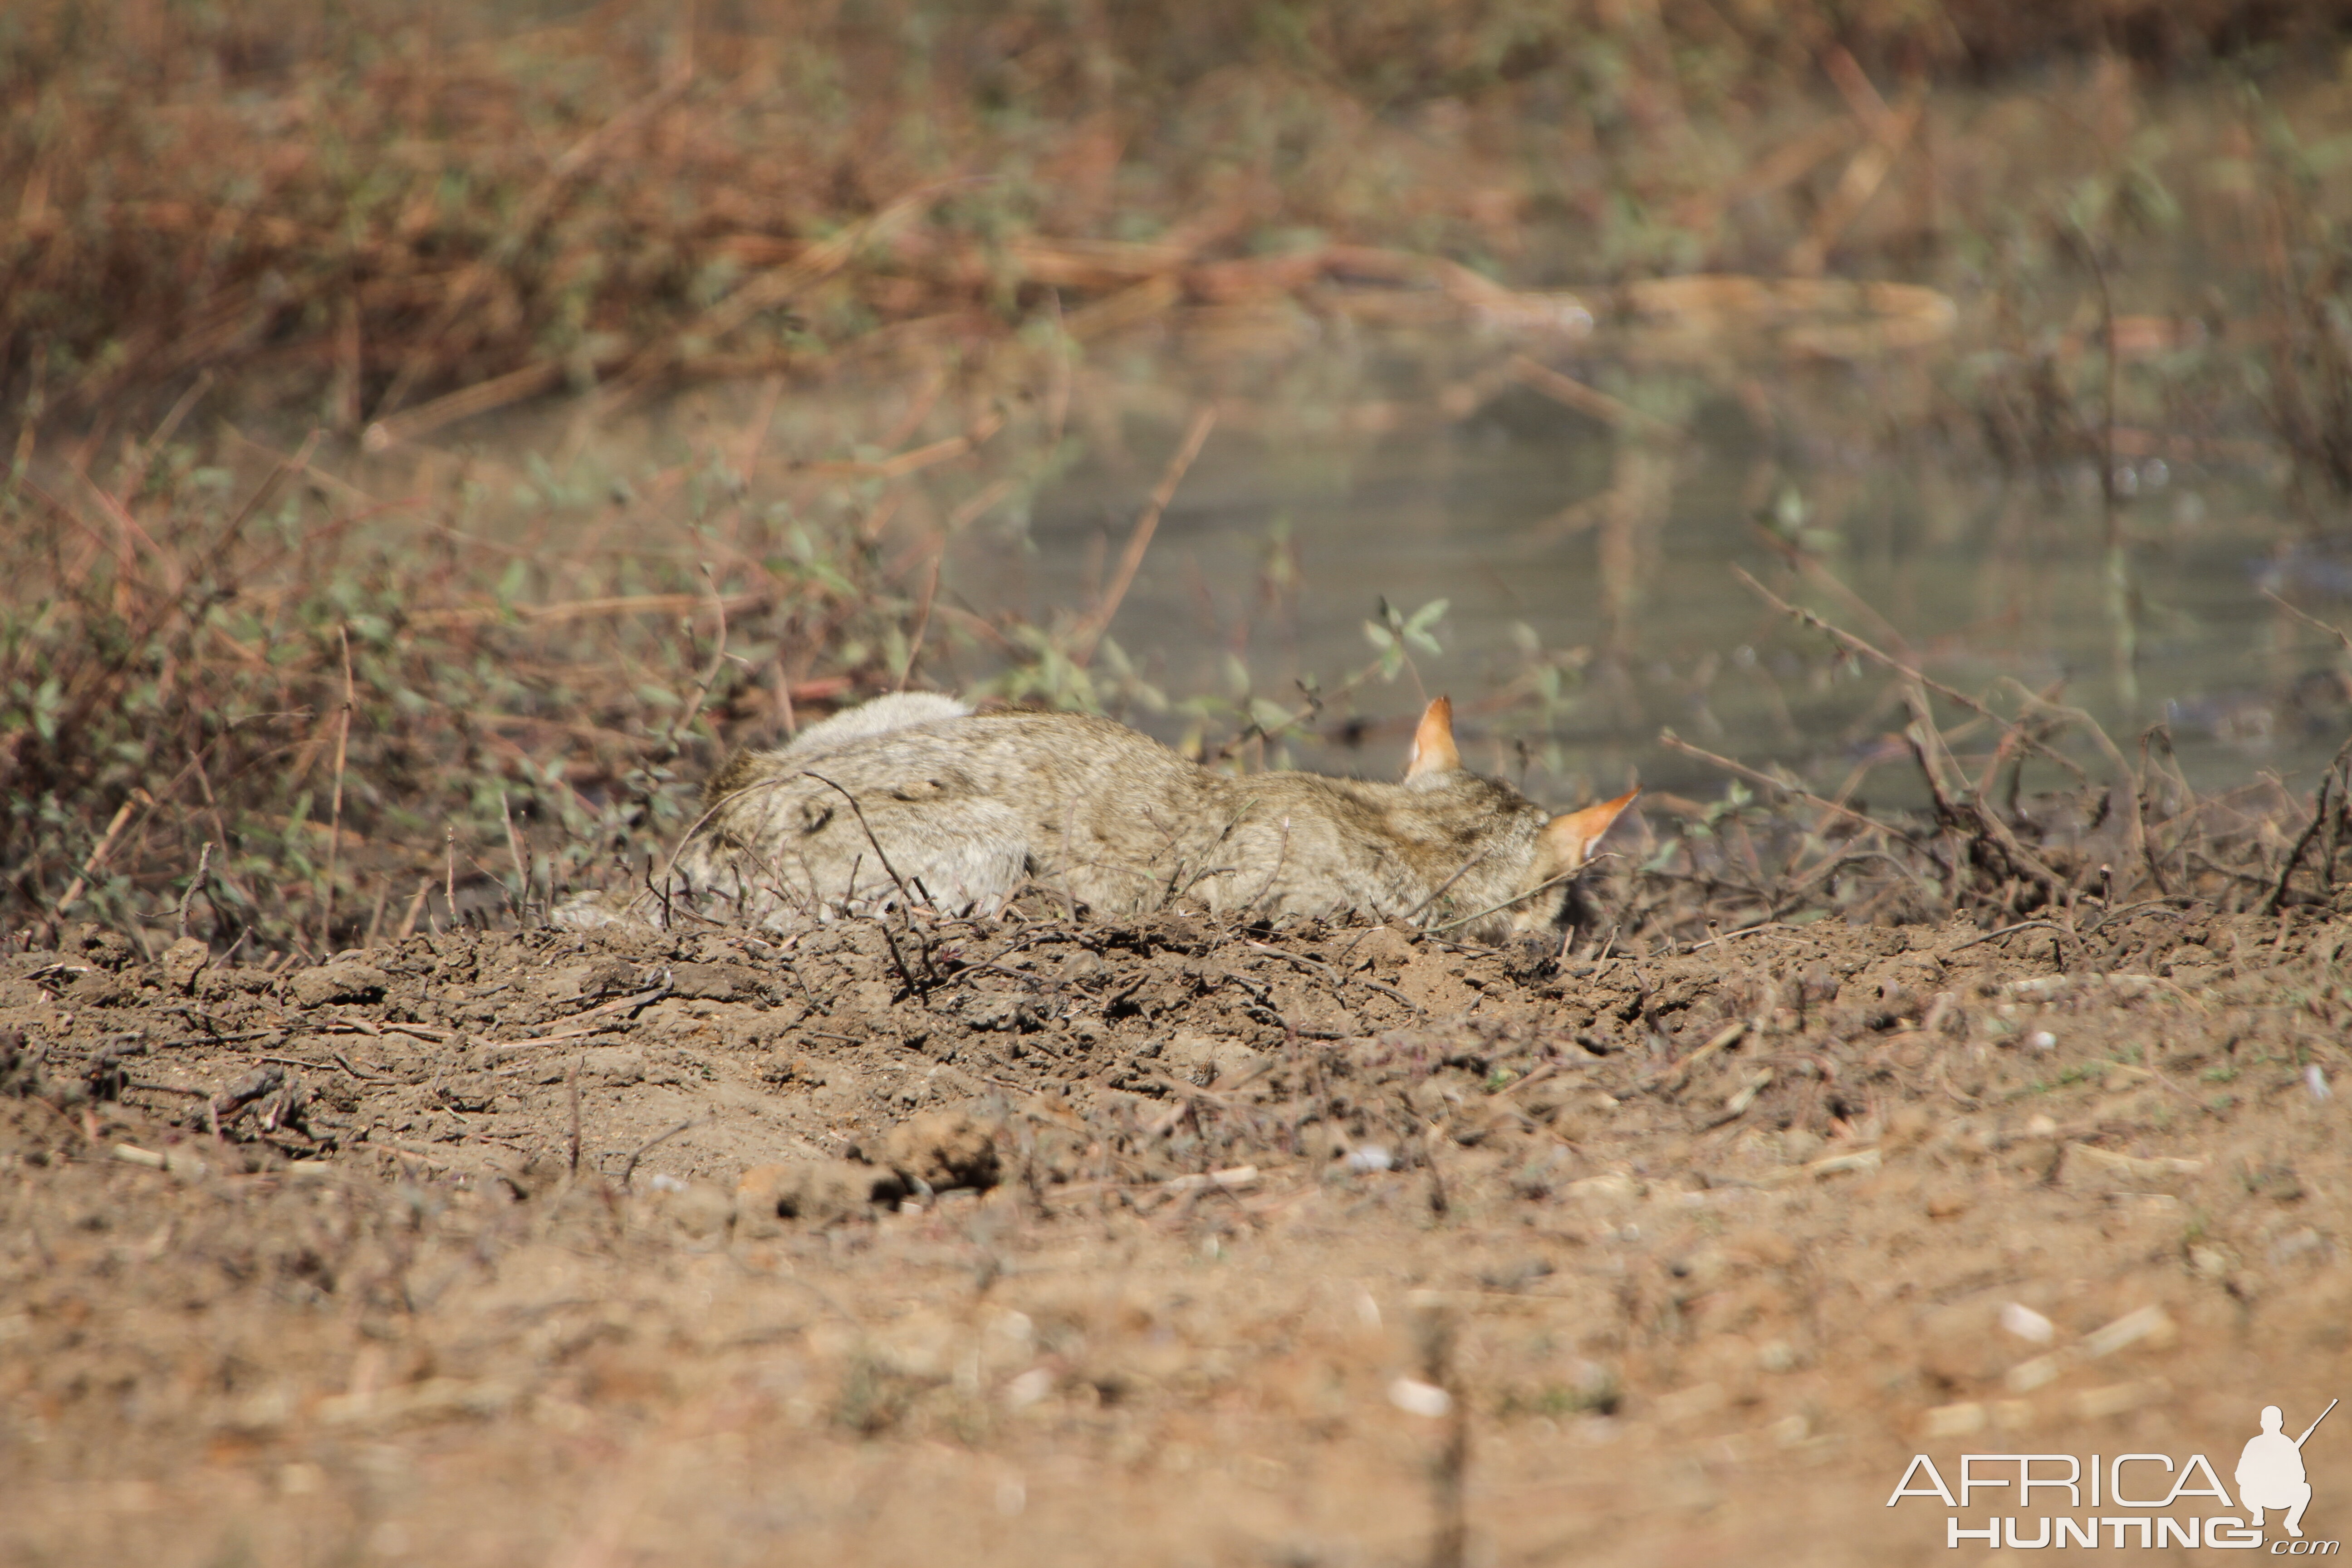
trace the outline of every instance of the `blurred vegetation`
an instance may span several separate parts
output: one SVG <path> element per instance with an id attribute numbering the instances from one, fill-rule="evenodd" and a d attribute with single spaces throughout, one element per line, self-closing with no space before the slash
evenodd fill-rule
<path id="1" fill-rule="evenodd" d="M 1825 85 L 1963 83 L 2097 50 L 2171 74 L 2314 55 L 2339 46 L 2352 4 L 2260 5 L 2238 0 L 2081 0 L 2047 5 L 1480 0 L 1215 0 L 1186 5 L 751 0 L 697 7 L 541 5 L 25 0 L 0 16 L 0 187 L 15 214 L 0 243 L 0 382 L 14 405 L 91 417 L 129 398 L 169 404 L 174 380 L 207 367 L 237 372 L 238 396 L 302 399 L 333 428 L 389 417 L 440 394 L 519 374 L 503 394 L 799 363 L 888 325 L 961 310 L 1002 327 L 1059 289 L 1066 307 L 1170 270 L 1166 256 L 1081 246 L 1161 246 L 1192 265 L 1320 241 L 1404 246 L 1547 284 L 1710 268 L 1744 271 L 1790 242 L 1778 187 L 1824 202 L 1843 165 L 1837 142 L 1756 165 L 1755 153 Z"/>
<path id="2" fill-rule="evenodd" d="M 1578 287 L 1611 320 L 1642 315 L 1641 282 L 1706 271 L 1811 279 L 1947 274 L 1980 290 L 1992 330 L 1929 423 L 2022 468 L 2114 457 L 2153 427 L 2261 437 L 2334 505 L 2352 485 L 2352 251 L 2332 213 L 2351 145 L 2342 126 L 2293 127 L 2263 94 L 2276 74 L 2338 71 L 2352 3 L 1762 4 L 1748 0 L 1308 0 L 1147 6 L 1068 1 L 546 5 L 23 0 L 0 16 L 0 923 L 98 917 L 141 933 L 317 951 L 432 921 L 532 918 L 572 880 L 633 875 L 686 824 L 680 789 L 731 742 L 781 733 L 799 710 L 887 689 L 977 649 L 1000 696 L 1129 710 L 1171 705 L 1104 632 L 1121 589 L 1047 626 L 962 605 L 940 574 L 948 540 L 992 506 L 1018 510 L 1068 458 L 1066 421 L 1110 451 L 1116 418 L 1074 374 L 1089 345 L 1180 310 L 1214 323 L 1270 304 L 1339 318 L 1355 284 L 1480 310 L 1550 308 L 1536 291 Z M 923 388 L 842 438 L 838 462 L 761 461 L 759 433 L 649 477 L 591 460 L 519 481 L 523 532 L 482 525 L 489 498 L 463 465 L 395 495 L 359 489 L 325 460 L 408 447 L 464 419 L 561 392 L 602 413 L 697 382 L 813 377 L 862 359 Z M 2195 221 L 2155 94 L 2185 80 L 2225 104 L 2193 168 L 2247 215 L 2250 266 L 2208 298 L 2161 312 L 2110 282 L 2138 237 Z M 1301 725 L 1353 723 L 1343 700 L 1367 680 L 1412 675 L 1444 610 L 1415 602 L 1370 623 L 1374 661 L 1324 690 L 1262 692 L 1238 661 L 1223 692 L 1172 694 L 1202 755 L 1267 765 Z M 1491 700 L 1543 727 L 1571 698 L 1587 650 L 1543 648 L 1529 632 Z M 1602 594 L 1630 624 L 1643 521 L 1630 500 L 1603 522 Z M 1671 374 L 1593 406 L 1639 434 L 1687 412 Z M 1624 437 L 1618 489 L 1664 496 L 1659 447 Z M 1278 542 L 1268 555 L 1268 602 L 1298 593 Z M 1906 159 L 1933 171 L 1864 212 Z M 947 458 L 971 458 L 954 485 L 924 486 Z M 2047 119 L 2000 121 L 2019 101 L 2045 100 Z M 1994 110 L 1938 118 L 1944 94 Z"/>

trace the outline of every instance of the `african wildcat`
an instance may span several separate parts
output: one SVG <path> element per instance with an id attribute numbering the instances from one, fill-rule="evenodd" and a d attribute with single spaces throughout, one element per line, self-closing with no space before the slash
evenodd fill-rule
<path id="1" fill-rule="evenodd" d="M 990 911 L 1030 883 L 1105 914 L 1130 913 L 1188 900 L 1219 912 L 1421 918 L 1478 941 L 1552 928 L 1564 918 L 1570 881 L 1633 795 L 1554 817 L 1506 784 L 1462 767 L 1445 698 L 1428 704 L 1402 783 L 1367 783 L 1287 771 L 1237 777 L 1208 771 L 1116 721 L 1083 715 L 1019 711 L 973 713 L 950 699 L 916 694 L 881 699 L 814 725 L 782 749 L 738 754 L 706 788 L 706 824 L 675 865 L 682 893 L 706 916 L 740 918 L 786 930 L 908 902 L 949 912 Z M 612 899 L 590 896 L 557 911 L 563 924 L 599 925 L 614 918 Z M 652 899 L 630 900 L 642 917 Z"/>

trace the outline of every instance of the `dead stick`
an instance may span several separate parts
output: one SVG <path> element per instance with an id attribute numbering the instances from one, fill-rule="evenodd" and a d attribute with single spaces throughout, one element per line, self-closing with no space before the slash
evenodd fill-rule
<path id="1" fill-rule="evenodd" d="M 2279 870 L 2275 881 L 2261 907 L 2261 912 L 2266 916 L 2279 913 L 2294 869 L 2325 823 L 2334 775 L 2332 772 L 2323 779 L 2316 795 L 2310 821 L 2297 838 Z"/>
<path id="2" fill-rule="evenodd" d="M 1932 679 L 1860 637 L 1832 624 L 1814 612 L 1793 605 L 1773 593 L 1745 570 L 1735 565 L 1733 574 L 1776 610 L 1828 637 L 1851 652 L 1869 659 L 2005 729 L 2015 727 L 2015 721 L 2003 718 L 1980 700 Z M 2079 764 L 2022 731 L 2019 738 L 2039 753 L 2073 773 L 2080 783 L 2088 783 L 2087 776 Z"/>
<path id="3" fill-rule="evenodd" d="M 2086 710 L 2072 706 L 2056 703 L 2042 696 L 2011 677 L 2002 677 L 2000 683 L 2011 686 L 2027 706 L 2047 716 L 2083 728 L 2116 769 L 2119 781 L 2136 778 L 2134 771 L 2112 739 Z M 2068 763 L 2078 779 L 2087 782 L 2086 776 L 2079 767 Z"/>
<path id="4" fill-rule="evenodd" d="M 713 657 L 688 703 L 680 708 L 672 723 L 661 753 L 664 761 L 676 757 L 680 750 L 680 737 L 685 728 L 698 715 L 727 658 L 728 623 L 725 597 L 719 594 L 710 564 L 703 563 L 701 568 L 717 616 L 718 626 Z M 690 642 L 690 622 L 688 628 Z"/>
<path id="5" fill-rule="evenodd" d="M 2335 638 L 2347 653 L 2352 653 L 2352 637 L 2343 630 L 2307 614 L 2272 591 L 2266 589 L 2262 591 L 2264 597 L 2269 599 L 2295 619 Z"/>
<path id="6" fill-rule="evenodd" d="M 281 459 L 211 543 L 207 552 L 215 559 L 226 559 L 228 546 L 241 532 L 247 521 L 272 500 L 289 474 L 308 469 L 311 455 L 326 432 L 315 427 L 311 429 L 294 456 Z"/>
<path id="7" fill-rule="evenodd" d="M 1994 812 L 1988 810 L 1972 795 L 1963 803 L 1953 801 L 1945 792 L 1942 776 L 1946 767 L 1957 773 L 1957 764 L 1952 763 L 1922 691 L 1916 685 L 1906 689 L 1905 695 L 1914 720 L 1908 734 L 1941 818 L 1956 829 L 1971 821 L 1981 835 L 1998 846 L 2011 866 L 2028 870 L 2046 885 L 2054 898 L 2062 889 L 2071 890 L 2072 885 L 2024 848 Z"/>
<path id="8" fill-rule="evenodd" d="M 827 786 L 842 795 L 850 805 L 886 873 L 899 891 L 903 904 L 911 906 L 913 897 L 905 881 L 895 869 L 872 830 L 860 804 L 852 794 L 834 781 L 810 772 L 803 775 Z"/>
<path id="9" fill-rule="evenodd" d="M 507 792 L 502 789 L 500 795 L 502 822 L 513 868 L 518 879 L 518 890 L 514 899 L 519 926 L 527 926 L 530 884 L 521 847 L 512 816 Z"/>
<path id="10" fill-rule="evenodd" d="M 929 569 L 919 601 L 915 626 L 909 638 L 906 658 L 894 688 L 894 691 L 904 692 L 919 657 L 931 616 L 934 599 L 938 589 L 947 537 L 943 532 L 930 552 Z"/>
<path id="11" fill-rule="evenodd" d="M 61 915 L 82 896 L 89 879 L 97 874 L 110 852 L 117 839 L 139 802 L 145 797 L 145 792 L 134 790 L 132 796 L 122 803 L 78 874 L 56 906 L 58 913 Z"/>
<path id="12" fill-rule="evenodd" d="M 847 801 L 885 871 L 900 893 L 900 910 L 906 913 L 911 927 L 914 896 L 888 859 L 856 798 L 838 784 L 810 772 L 804 775 L 833 789 Z M 894 965 L 911 994 L 928 997 L 929 986 L 916 980 L 901 956 L 884 919 L 877 919 Z M 931 967 L 928 945 L 918 942 L 928 972 Z M 845 900 L 855 892 L 853 869 L 853 885 L 845 889 Z"/>
<path id="13" fill-rule="evenodd" d="M 2139 743 L 2141 764 L 2136 777 L 2133 805 L 2142 861 L 2158 893 L 2169 896 L 2169 889 L 2160 868 L 2158 853 L 2146 824 L 2149 773 L 2154 766 L 2151 757 L 2151 740 L 2163 729 L 2163 725 L 2151 725 L 2142 732 Z"/>
<path id="14" fill-rule="evenodd" d="M 354 683 L 347 626 L 338 625 L 338 634 L 345 687 L 344 700 L 340 713 L 331 818 L 329 853 L 322 901 L 320 943 L 322 951 L 333 951 L 332 929 L 349 731 L 354 702 Z"/>
<path id="15" fill-rule="evenodd" d="M 203 843 L 200 857 L 199 867 L 184 890 L 177 910 L 175 939 L 186 938 L 191 900 L 195 892 L 205 881 L 213 843 L 208 839 Z"/>
<path id="16" fill-rule="evenodd" d="M 2057 922 L 2045 920 L 2029 920 L 1982 933 L 1945 950 L 1947 956 L 1977 945 L 2024 931 L 2045 929 L 2063 935 L 2074 935 Z"/>
<path id="17" fill-rule="evenodd" d="M 1798 798 L 1882 833 L 1916 848 L 1917 845 L 1910 835 L 1845 805 L 1681 740 L 1671 728 L 1661 731 L 1660 743 L 1671 750 L 1681 752 L 1776 792 Z"/>
<path id="18" fill-rule="evenodd" d="M 680 1121 L 645 1142 L 633 1152 L 625 1167 L 621 1183 L 625 1191 L 630 1187 L 635 1172 L 644 1156 L 672 1138 L 696 1125 L 704 1119 L 700 1114 Z"/>
<path id="19" fill-rule="evenodd" d="M 568 1167 L 571 1177 L 576 1181 L 582 1152 L 582 1110 L 579 1085 L 579 1077 L 583 1056 L 575 1052 L 568 1078 L 569 1101 Z"/>
<path id="20" fill-rule="evenodd" d="M 1217 419 L 1214 405 L 1200 407 L 1176 453 L 1171 458 L 1128 542 L 1102 604 L 1082 622 L 1073 639 L 1071 661 L 1081 668 L 1087 665 L 1131 584 L 1162 514 Z"/>
<path id="21" fill-rule="evenodd" d="M 1327 981 L 1344 1006 L 1346 1001 L 1340 987 L 1345 984 L 1353 984 L 1387 995 L 1402 1003 L 1418 1016 L 1426 1017 L 1427 1010 L 1401 990 L 1380 982 L 1351 976 L 1342 976 L 1322 963 L 1266 944 L 1244 939 L 1243 945 L 1272 956 L 1283 959 L 1304 970 L 1317 974 Z"/>
<path id="22" fill-rule="evenodd" d="M 1436 935 L 1465 926 L 1519 904 L 1573 880 L 1605 856 L 1597 856 L 1568 872 L 1560 873 L 1523 892 L 1477 911 L 1444 923 L 1423 928 L 1431 935 Z"/>
<path id="23" fill-rule="evenodd" d="M 1516 353 L 1509 362 L 1510 374 L 1521 383 L 1563 405 L 1622 431 L 1686 440 L 1689 432 L 1671 421 L 1662 419 L 1539 363 L 1524 353 Z"/>
<path id="24" fill-rule="evenodd" d="M 413 934 L 429 894 L 429 876 L 421 879 L 417 889 L 409 903 L 400 928 L 395 937 L 395 942 L 404 942 Z"/>

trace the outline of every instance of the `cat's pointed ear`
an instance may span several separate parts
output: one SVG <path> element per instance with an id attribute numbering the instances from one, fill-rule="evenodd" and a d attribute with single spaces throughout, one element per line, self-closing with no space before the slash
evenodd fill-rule
<path id="1" fill-rule="evenodd" d="M 1436 773 L 1456 770 L 1463 765 L 1452 733 L 1452 710 L 1450 698 L 1442 696 L 1429 702 L 1416 730 L 1412 752 L 1403 778 L 1408 781 Z"/>
<path id="2" fill-rule="evenodd" d="M 1552 818 L 1541 831 L 1538 858 L 1539 883 L 1574 871 L 1585 864 L 1602 837 L 1640 793 L 1638 787 L 1616 798 Z"/>

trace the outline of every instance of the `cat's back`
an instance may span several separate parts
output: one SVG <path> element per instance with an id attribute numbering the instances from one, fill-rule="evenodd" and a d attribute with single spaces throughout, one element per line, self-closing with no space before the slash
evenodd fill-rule
<path id="1" fill-rule="evenodd" d="M 973 710 L 957 698 L 933 692 L 901 692 L 877 697 L 858 706 L 842 710 L 803 729 L 775 754 L 800 757 L 824 754 L 874 737 L 971 715 Z"/>
<path id="2" fill-rule="evenodd" d="M 1196 785 L 1206 774 L 1196 765 L 1127 725 L 1092 715 L 1008 710 L 977 712 L 931 703 L 871 715 L 872 703 L 813 727 L 784 748 L 741 754 L 710 783 L 713 801 L 753 785 L 845 790 L 856 795 L 902 799 L 976 794 L 992 795 L 1009 804 L 1064 805 L 1076 791 L 1110 799 L 1138 793 L 1160 795 Z"/>

